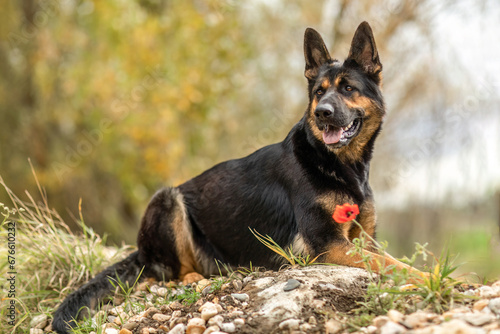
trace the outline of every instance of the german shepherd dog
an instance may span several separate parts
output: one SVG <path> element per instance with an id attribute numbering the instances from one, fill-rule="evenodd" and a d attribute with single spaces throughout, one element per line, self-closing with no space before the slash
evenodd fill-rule
<path id="1" fill-rule="evenodd" d="M 252 234 L 250 229 L 269 235 L 281 246 L 291 245 L 294 251 L 319 257 L 320 262 L 357 267 L 364 267 L 359 256 L 345 254 L 353 248 L 352 240 L 360 235 L 361 229 L 351 222 L 340 224 L 333 220 L 332 215 L 336 206 L 346 203 L 357 204 L 361 210 L 357 220 L 370 236 L 375 237 L 376 218 L 372 191 L 368 182 L 370 161 L 376 137 L 380 132 L 385 113 L 385 106 L 381 92 L 382 68 L 372 31 L 368 23 L 362 22 L 355 32 L 347 59 L 343 62 L 332 59 L 319 33 L 309 27 L 305 32 L 304 43 L 305 65 L 309 102 L 304 115 L 282 142 L 265 147 L 244 158 L 223 162 L 175 188 L 164 188 L 155 194 L 145 211 L 138 236 L 138 251 L 108 268 L 66 298 L 55 313 L 52 326 L 59 333 L 67 333 L 74 324 L 80 310 L 94 307 L 114 290 L 110 279 L 134 282 L 142 270 L 142 277 L 153 277 L 159 280 L 180 279 L 187 283 L 218 272 L 215 260 L 233 266 L 246 266 L 250 264 L 276 270 L 284 264 L 282 259 L 259 242 Z M 372 247 L 368 248 L 373 257 L 371 266 L 376 270 L 391 265 L 398 269 L 411 268 L 388 255 L 381 255 Z"/>

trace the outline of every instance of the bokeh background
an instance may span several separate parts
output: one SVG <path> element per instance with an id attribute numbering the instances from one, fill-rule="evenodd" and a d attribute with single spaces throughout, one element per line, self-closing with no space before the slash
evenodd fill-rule
<path id="1" fill-rule="evenodd" d="M 71 225 L 81 197 L 85 222 L 100 233 L 108 232 L 110 242 L 134 243 L 141 215 L 153 193 L 162 185 L 176 185 L 223 160 L 245 156 L 261 146 L 282 140 L 304 112 L 307 101 L 302 45 L 305 27 L 314 27 L 322 34 L 333 56 L 342 59 L 346 56 L 353 33 L 360 22 L 366 20 L 372 25 L 384 70 L 384 89 L 388 110 L 384 131 L 377 143 L 370 176 L 378 207 L 379 239 L 389 240 L 389 251 L 397 256 L 411 255 L 415 242 L 426 243 L 438 255 L 445 247 L 458 257 L 462 272 L 475 272 L 481 280 L 500 275 L 499 227 L 500 223 L 500 6 L 497 0 L 462 1 L 336 0 L 300 1 L 295 0 L 249 1 L 223 0 L 4 0 L 0 16 L 0 175 L 19 197 L 38 192 L 28 158 L 51 204 Z M 9 202 L 2 189 L 0 202 Z"/>

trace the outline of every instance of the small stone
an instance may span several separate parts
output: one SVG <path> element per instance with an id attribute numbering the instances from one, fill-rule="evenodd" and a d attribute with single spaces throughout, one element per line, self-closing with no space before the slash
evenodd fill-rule
<path id="1" fill-rule="evenodd" d="M 186 327 L 185 325 L 181 323 L 182 324 L 178 324 L 169 331 L 168 334 L 184 334 L 186 329 Z"/>
<path id="2" fill-rule="evenodd" d="M 415 329 L 423 327 L 425 327 L 429 319 L 428 314 L 422 311 L 417 311 L 417 312 L 407 315 L 403 322 L 403 324 L 407 327 L 411 329 Z"/>
<path id="3" fill-rule="evenodd" d="M 233 280 L 232 282 L 233 286 L 236 291 L 241 291 L 241 290 L 243 287 L 243 282 L 240 280 Z"/>
<path id="4" fill-rule="evenodd" d="M 168 293 L 168 289 L 164 288 L 165 287 L 161 287 L 157 289 L 157 294 L 162 297 L 165 297 Z"/>
<path id="5" fill-rule="evenodd" d="M 366 330 L 368 334 L 375 334 L 377 332 L 378 328 L 375 326 L 371 325 L 367 327 L 366 326 Z"/>
<path id="6" fill-rule="evenodd" d="M 217 303 L 216 302 L 215 306 L 218 312 L 219 313 L 223 312 L 223 309 L 221 305 Z"/>
<path id="7" fill-rule="evenodd" d="M 299 287 L 302 284 L 297 280 L 293 279 L 289 279 L 285 285 L 283 289 L 285 291 L 290 291 L 295 289 Z"/>
<path id="8" fill-rule="evenodd" d="M 119 333 L 120 334 L 133 334 L 132 331 L 128 330 L 130 329 L 122 328 Z"/>
<path id="9" fill-rule="evenodd" d="M 234 323 L 223 323 L 220 328 L 221 330 L 222 331 L 228 333 L 234 333 L 236 331 L 236 327 Z"/>
<path id="10" fill-rule="evenodd" d="M 483 300 L 476 301 L 473 306 L 473 310 L 480 311 L 484 309 L 489 304 L 489 300 L 485 299 L 481 299 Z"/>
<path id="11" fill-rule="evenodd" d="M 173 310 L 179 310 L 183 308 L 183 305 L 178 301 L 173 301 L 173 302 L 169 304 L 169 307 Z"/>
<path id="12" fill-rule="evenodd" d="M 488 306 L 491 311 L 498 315 L 500 315 L 500 298 L 495 298 L 490 300 Z"/>
<path id="13" fill-rule="evenodd" d="M 332 319 L 329 319 L 325 324 L 325 333 L 328 334 L 333 334 L 337 333 L 341 331 L 342 327 L 341 323 L 336 320 Z"/>
<path id="14" fill-rule="evenodd" d="M 193 318 L 189 320 L 187 325 L 186 334 L 202 334 L 205 330 L 206 329 L 205 325 L 206 321 L 200 318 Z"/>
<path id="15" fill-rule="evenodd" d="M 203 288 L 202 293 L 203 296 L 205 296 L 209 295 L 212 291 L 212 286 L 208 285 L 210 286 L 205 286 L 207 287 Z"/>
<path id="16" fill-rule="evenodd" d="M 317 325 L 317 321 L 315 317 L 314 316 L 310 316 L 308 320 L 308 323 L 312 325 L 312 326 L 316 326 Z"/>
<path id="17" fill-rule="evenodd" d="M 229 283 L 224 283 L 223 285 L 222 283 L 221 290 L 222 291 L 224 291 L 230 288 L 231 286 L 231 284 Z"/>
<path id="18" fill-rule="evenodd" d="M 487 324 L 494 320 L 494 316 L 488 314 L 480 313 L 475 313 L 471 314 L 466 314 L 462 319 L 474 326 L 482 326 Z"/>
<path id="19" fill-rule="evenodd" d="M 400 312 L 396 310 L 392 309 L 387 312 L 387 317 L 392 321 L 396 323 L 400 323 L 404 319 L 404 315 Z"/>
<path id="20" fill-rule="evenodd" d="M 254 279 L 253 278 L 251 275 L 248 276 L 243 279 L 243 282 L 244 286 L 245 286 Z"/>
<path id="21" fill-rule="evenodd" d="M 288 329 L 290 330 L 294 330 L 299 329 L 300 321 L 301 320 L 295 319 L 289 319 L 283 321 L 279 324 L 279 328 L 282 330 Z"/>
<path id="22" fill-rule="evenodd" d="M 211 326 L 216 326 L 220 328 L 224 320 L 224 318 L 220 315 L 216 315 L 208 320 L 208 324 L 211 328 Z"/>
<path id="23" fill-rule="evenodd" d="M 107 334 L 119 334 L 119 331 L 117 329 L 113 328 L 107 328 L 104 333 Z"/>
<path id="24" fill-rule="evenodd" d="M 439 330 L 438 330 L 433 333 L 439 334 L 454 333 L 469 334 L 484 333 L 484 331 L 480 331 L 480 329 L 477 329 L 477 330 L 473 327 L 469 325 L 464 321 L 459 319 L 452 319 L 451 321 L 445 322 L 440 326 L 439 325 Z"/>
<path id="25" fill-rule="evenodd" d="M 181 310 L 177 310 L 173 312 L 171 317 L 174 318 L 178 318 L 182 316 L 182 312 Z"/>
<path id="26" fill-rule="evenodd" d="M 238 318 L 234 320 L 233 323 L 237 326 L 243 326 L 245 324 L 245 320 L 241 318 Z"/>
<path id="27" fill-rule="evenodd" d="M 30 328 L 30 334 L 43 334 L 43 330 L 38 328 Z"/>
<path id="28" fill-rule="evenodd" d="M 121 327 L 124 329 L 130 330 L 131 331 L 138 327 L 139 324 L 136 322 L 129 322 L 125 324 Z"/>
<path id="29" fill-rule="evenodd" d="M 39 328 L 41 329 L 46 327 L 48 319 L 48 316 L 45 314 L 41 314 L 32 318 L 32 319 L 30 322 L 30 327 L 33 328 L 37 329 Z"/>
<path id="30" fill-rule="evenodd" d="M 220 331 L 220 328 L 217 326 L 210 326 L 202 333 L 204 334 L 208 334 L 215 333 Z"/>
<path id="31" fill-rule="evenodd" d="M 406 332 L 406 328 L 392 321 L 388 321 L 387 323 L 380 328 L 380 334 L 398 334 Z"/>
<path id="32" fill-rule="evenodd" d="M 313 326 L 308 323 L 304 323 L 300 325 L 299 329 L 303 332 L 307 332 L 311 330 Z"/>
<path id="33" fill-rule="evenodd" d="M 218 314 L 218 312 L 217 308 L 214 303 L 208 302 L 207 302 L 200 308 L 201 312 L 201 317 L 206 321 Z"/>
<path id="34" fill-rule="evenodd" d="M 160 313 L 160 312 L 157 308 L 153 307 L 151 307 L 146 310 L 145 315 L 146 317 L 150 318 L 155 314 Z"/>
<path id="35" fill-rule="evenodd" d="M 492 287 L 488 286 L 482 286 L 478 289 L 479 291 L 479 293 L 480 297 L 485 298 L 490 298 L 497 297 L 498 295 L 496 291 Z"/>
<path id="36" fill-rule="evenodd" d="M 152 319 L 160 322 L 164 322 L 168 321 L 173 317 L 169 315 L 165 315 L 161 313 L 156 313 L 158 314 L 153 315 Z"/>
<path id="37" fill-rule="evenodd" d="M 207 279 L 203 279 L 199 281 L 198 280 L 196 287 L 196 291 L 198 292 L 202 292 L 203 290 L 204 289 L 210 286 L 211 286 L 212 283 L 213 282 Z"/>
<path id="38" fill-rule="evenodd" d="M 242 302 L 248 301 L 249 299 L 249 298 L 248 294 L 244 293 L 234 293 L 230 295 L 232 296 L 232 297 Z"/>
<path id="39" fill-rule="evenodd" d="M 372 322 L 374 326 L 378 327 L 376 328 L 381 328 L 383 326 L 388 322 L 391 320 L 386 316 L 376 316 L 378 317 L 374 318 Z"/>

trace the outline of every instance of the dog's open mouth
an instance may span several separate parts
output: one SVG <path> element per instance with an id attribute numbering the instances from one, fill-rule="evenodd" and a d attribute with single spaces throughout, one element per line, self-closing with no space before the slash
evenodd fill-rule
<path id="1" fill-rule="evenodd" d="M 322 134 L 323 136 L 323 140 L 326 144 L 330 145 L 339 143 L 340 144 L 345 144 L 352 138 L 357 135 L 359 129 L 361 124 L 361 119 L 357 118 L 351 122 L 348 126 L 344 127 L 336 127 L 332 125 L 325 125 L 324 130 Z"/>

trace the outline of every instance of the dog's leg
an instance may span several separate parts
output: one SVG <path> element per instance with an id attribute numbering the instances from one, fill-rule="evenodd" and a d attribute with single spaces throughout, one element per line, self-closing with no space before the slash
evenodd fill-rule
<path id="1" fill-rule="evenodd" d="M 331 263 L 366 269 L 366 266 L 360 254 L 352 252 L 347 254 L 349 251 L 354 250 L 354 245 L 346 240 L 338 240 L 329 247 L 325 255 L 325 259 L 326 263 Z M 368 250 L 364 250 L 365 253 L 371 257 L 369 264 L 371 268 L 374 272 L 381 273 L 383 269 L 390 266 L 394 266 L 395 268 L 385 273 L 391 274 L 395 270 L 399 271 L 405 269 L 409 272 L 417 274 L 422 277 L 427 276 L 418 270 L 408 265 L 397 260 L 388 254 L 387 253 L 381 254 Z"/>
<path id="2" fill-rule="evenodd" d="M 169 278 L 178 278 L 182 280 L 187 284 L 197 281 L 204 277 L 200 274 L 203 270 L 197 260 L 195 248 L 193 241 L 191 226 L 188 220 L 187 210 L 183 200 L 182 194 L 176 188 L 165 188 L 157 193 L 152 199 L 144 216 L 138 238 L 138 244 L 141 255 L 145 260 L 157 265 L 150 266 L 155 270 L 155 276 L 160 279 L 164 267 L 171 268 L 171 273 Z"/>

